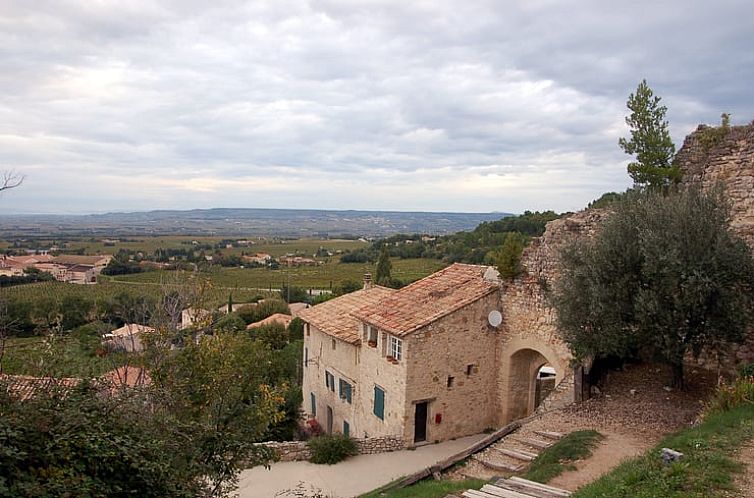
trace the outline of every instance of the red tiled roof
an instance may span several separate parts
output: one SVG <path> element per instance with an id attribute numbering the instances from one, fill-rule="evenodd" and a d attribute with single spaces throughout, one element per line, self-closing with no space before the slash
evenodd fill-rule
<path id="1" fill-rule="evenodd" d="M 484 274 L 491 267 L 456 263 L 425 278 L 411 284 L 397 291 L 376 303 L 364 305 L 352 313 L 356 318 L 398 336 L 404 336 L 493 292 L 499 288 L 496 284 L 484 279 Z"/>
<path id="2" fill-rule="evenodd" d="M 52 389 L 68 389 L 74 387 L 80 383 L 81 379 L 73 378 L 37 377 L 26 375 L 14 375 L 0 374 L 0 384 L 4 384 L 10 396 L 22 400 L 27 400 L 33 397 L 38 391 L 48 391 Z"/>
<path id="3" fill-rule="evenodd" d="M 373 304 L 395 292 L 391 289 L 379 286 L 374 286 L 368 289 L 362 289 L 330 300 L 301 311 L 299 317 L 324 333 L 340 339 L 351 344 L 358 344 L 360 340 L 359 327 L 359 321 L 351 314 L 355 310 L 369 304 Z"/>

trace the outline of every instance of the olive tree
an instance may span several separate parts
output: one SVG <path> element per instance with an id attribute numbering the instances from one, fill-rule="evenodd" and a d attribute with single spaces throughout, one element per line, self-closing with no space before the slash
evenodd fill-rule
<path id="1" fill-rule="evenodd" d="M 615 210 L 592 239 L 577 241 L 566 247 L 561 256 L 563 275 L 556 283 L 553 295 L 559 326 L 577 359 L 611 355 L 626 357 L 634 355 L 648 356 L 672 366 L 674 387 L 683 387 L 683 363 L 688 353 L 698 356 L 704 348 L 716 348 L 743 341 L 750 322 L 754 293 L 754 265 L 749 247 L 729 229 L 729 208 L 723 191 L 719 188 L 707 193 L 693 188 L 667 195 L 654 191 L 630 193 L 614 205 Z"/>

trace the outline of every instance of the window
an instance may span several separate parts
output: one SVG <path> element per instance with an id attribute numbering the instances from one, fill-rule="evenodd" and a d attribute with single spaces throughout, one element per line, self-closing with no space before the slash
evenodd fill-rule
<path id="1" fill-rule="evenodd" d="M 473 373 L 474 373 L 474 367 L 476 367 L 472 364 L 468 364 L 466 370 L 466 375 L 469 376 Z"/>
<path id="2" fill-rule="evenodd" d="M 454 377 L 452 376 L 448 376 L 447 379 L 447 387 L 449 388 L 453 387 L 454 383 Z"/>
<path id="3" fill-rule="evenodd" d="M 310 336 L 310 327 L 308 323 L 305 324 L 306 331 L 306 335 L 309 336 Z"/>
<path id="4" fill-rule="evenodd" d="M 350 426 L 348 422 L 344 420 L 343 423 L 343 435 L 347 437 L 350 437 Z"/>
<path id="5" fill-rule="evenodd" d="M 401 360 L 402 356 L 402 340 L 390 335 L 389 355 L 396 360 Z"/>
<path id="6" fill-rule="evenodd" d="M 368 326 L 368 345 L 372 347 L 376 347 L 377 346 L 378 334 L 378 330 L 376 327 L 372 326 Z"/>
<path id="7" fill-rule="evenodd" d="M 335 392 L 335 388 L 334 377 L 329 371 L 325 371 L 325 380 L 326 388 L 332 391 L 333 392 Z"/>
<path id="8" fill-rule="evenodd" d="M 332 341 L 332 350 L 335 350 L 336 348 L 336 339 L 333 338 Z"/>
<path id="9" fill-rule="evenodd" d="M 316 398 L 314 393 L 310 393 L 310 397 L 311 409 L 310 411 L 312 416 L 316 416 Z"/>
<path id="10" fill-rule="evenodd" d="M 304 367 L 307 367 L 308 365 L 308 349 L 306 346 L 304 349 Z"/>
<path id="11" fill-rule="evenodd" d="M 384 402 L 385 394 L 384 390 L 377 386 L 374 386 L 374 401 L 373 412 L 376 416 L 382 420 L 384 420 Z"/>
<path id="12" fill-rule="evenodd" d="M 339 396 L 350 404 L 352 403 L 352 385 L 346 381 L 340 378 L 339 383 Z"/>

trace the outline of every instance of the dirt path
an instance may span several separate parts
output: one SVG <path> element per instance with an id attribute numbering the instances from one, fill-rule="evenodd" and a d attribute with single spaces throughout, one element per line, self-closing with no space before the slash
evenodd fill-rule
<path id="1" fill-rule="evenodd" d="M 743 473 L 737 475 L 734 481 L 734 485 L 740 490 L 740 494 L 736 495 L 742 498 L 754 498 L 754 441 L 750 441 L 743 445 L 737 459 L 744 465 Z"/>
<path id="2" fill-rule="evenodd" d="M 594 451 L 591 457 L 574 463 L 576 470 L 567 471 L 551 480 L 548 484 L 559 488 L 575 490 L 584 485 L 590 483 L 611 470 L 625 460 L 641 455 L 653 445 L 650 441 L 626 435 L 602 432 L 605 437 Z"/>

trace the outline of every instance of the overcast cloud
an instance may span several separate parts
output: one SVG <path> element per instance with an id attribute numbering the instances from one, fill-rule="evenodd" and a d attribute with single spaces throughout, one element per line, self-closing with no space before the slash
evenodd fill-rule
<path id="1" fill-rule="evenodd" d="M 699 122 L 716 123 L 724 110 L 737 125 L 754 119 L 754 2 L 606 2 L 434 0 L 213 1 L 5 0 L 0 2 L 0 170 L 15 169 L 28 177 L 22 188 L 5 192 L 0 199 L 2 212 L 69 213 L 217 207 L 250 207 L 456 211 L 576 210 L 606 191 L 626 189 L 630 182 L 624 170 L 628 159 L 616 144 L 625 133 L 625 99 L 643 77 L 663 99 L 677 147 Z"/>

